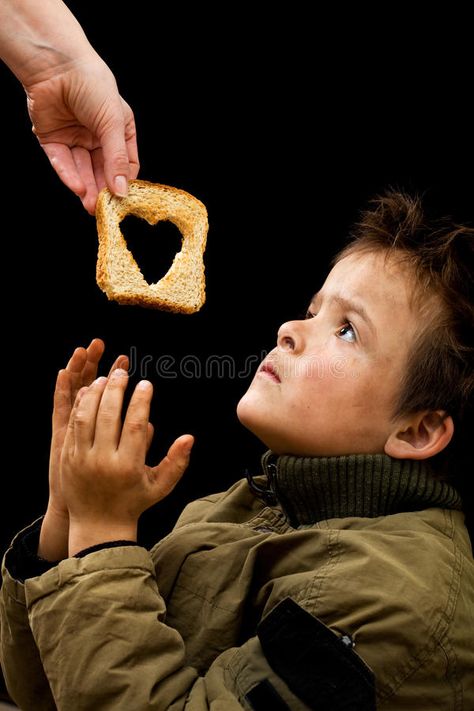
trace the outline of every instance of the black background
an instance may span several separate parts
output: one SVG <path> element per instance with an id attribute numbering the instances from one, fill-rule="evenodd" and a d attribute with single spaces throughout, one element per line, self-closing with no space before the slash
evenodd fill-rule
<path id="1" fill-rule="evenodd" d="M 3 139 L 3 221 L 4 424 L 1 543 L 4 548 L 13 533 L 44 511 L 47 498 L 47 474 L 52 392 L 57 370 L 65 365 L 73 348 L 99 335 L 107 342 L 106 367 L 119 352 L 153 359 L 146 374 L 156 385 L 152 417 L 156 430 L 150 461 L 157 461 L 178 434 L 192 432 L 196 440 L 191 466 L 172 496 L 145 514 L 140 527 L 144 542 L 151 542 L 170 527 L 186 500 L 225 488 L 248 468 L 256 469 L 264 446 L 238 424 L 234 409 L 252 376 L 161 379 L 152 371 L 158 357 L 166 353 L 177 360 L 192 354 L 203 364 L 212 355 L 233 357 L 239 372 L 247 358 L 272 349 L 279 324 L 300 314 L 326 274 L 331 256 L 340 248 L 360 208 L 376 193 L 389 185 L 426 192 L 426 204 L 432 211 L 472 222 L 474 182 L 471 113 L 467 108 L 473 77 L 464 78 L 468 51 L 457 26 L 455 48 L 446 46 L 451 28 L 414 27 L 409 17 L 391 18 L 392 38 L 388 41 L 385 20 L 364 34 L 351 17 L 310 20 L 295 8 L 292 16 L 274 13 L 257 21 L 250 10 L 228 6 L 225 17 L 217 10 L 208 18 L 199 11 L 170 10 L 139 1 L 125 11 L 113 4 L 69 2 L 91 41 L 116 75 L 121 92 L 136 112 L 142 178 L 179 187 L 192 193 L 207 205 L 210 225 L 206 254 L 207 303 L 198 315 L 182 316 L 121 306 L 107 300 L 94 281 L 97 244 L 95 222 L 55 176 L 30 131 L 22 88 L 5 67 L 0 67 L 2 93 L 1 132 Z M 144 259 L 149 268 L 160 249 L 151 239 Z M 170 251 L 174 235 L 162 233 Z"/>

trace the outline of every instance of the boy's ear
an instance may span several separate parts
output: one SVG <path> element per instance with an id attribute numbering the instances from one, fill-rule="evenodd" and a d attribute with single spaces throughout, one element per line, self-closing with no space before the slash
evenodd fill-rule
<path id="1" fill-rule="evenodd" d="M 395 458 L 420 459 L 426 459 L 432 457 L 440 452 L 449 444 L 454 432 L 454 424 L 451 416 L 443 410 L 418 412 L 398 422 L 385 443 L 385 453 Z"/>

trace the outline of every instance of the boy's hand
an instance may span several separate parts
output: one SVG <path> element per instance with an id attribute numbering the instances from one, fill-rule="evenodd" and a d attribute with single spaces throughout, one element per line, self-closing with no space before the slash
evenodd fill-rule
<path id="1" fill-rule="evenodd" d="M 50 453 L 49 476 L 49 499 L 47 511 L 42 525 L 38 550 L 38 555 L 49 560 L 58 560 L 67 556 L 67 547 L 69 528 L 69 515 L 61 490 L 59 469 L 61 452 L 72 408 L 78 392 L 82 386 L 88 385 L 96 378 L 98 366 L 104 351 L 104 342 L 99 339 L 94 339 L 86 349 L 81 347 L 76 349 L 70 359 L 65 369 L 59 371 L 57 378 L 54 396 L 54 404 L 52 422 L 52 436 Z M 124 356 L 119 356 L 113 366 L 111 371 L 118 367 L 128 368 L 128 358 Z"/>
<path id="2" fill-rule="evenodd" d="M 118 369 L 108 378 L 99 378 L 89 387 L 79 391 L 69 422 L 61 458 L 61 486 L 70 517 L 69 548 L 70 556 L 85 548 L 105 542 L 119 540 L 136 540 L 138 518 L 142 512 L 168 495 L 181 477 L 188 465 L 193 439 L 191 435 L 183 435 L 174 442 L 165 458 L 155 468 L 145 465 L 145 458 L 153 433 L 152 425 L 148 422 L 153 387 L 148 381 L 141 381 L 134 390 L 122 427 L 121 416 L 124 394 L 128 381 L 127 371 Z"/>

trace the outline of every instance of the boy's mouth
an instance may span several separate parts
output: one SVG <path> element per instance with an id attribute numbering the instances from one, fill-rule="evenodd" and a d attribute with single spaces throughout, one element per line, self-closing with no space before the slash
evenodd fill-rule
<path id="1" fill-rule="evenodd" d="M 279 376 L 274 366 L 270 361 L 265 361 L 267 362 L 263 362 L 257 372 L 269 377 L 276 382 L 280 383 L 281 381 Z"/>

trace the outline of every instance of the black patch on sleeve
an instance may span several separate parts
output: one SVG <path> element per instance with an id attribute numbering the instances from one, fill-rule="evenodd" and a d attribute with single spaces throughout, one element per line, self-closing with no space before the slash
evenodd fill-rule
<path id="1" fill-rule="evenodd" d="M 255 711 L 291 711 L 290 707 L 286 704 L 268 680 L 264 680 L 260 682 L 247 693 L 245 697 Z"/>
<path id="2" fill-rule="evenodd" d="M 292 692 L 306 703 L 309 707 L 318 711 L 376 711 L 375 692 L 375 678 L 373 673 L 355 651 L 318 619 L 303 609 L 290 598 L 286 598 L 273 609 L 259 624 L 257 632 L 263 651 L 270 666 L 287 685 Z"/>
<path id="3" fill-rule="evenodd" d="M 16 538 L 11 549 L 7 552 L 5 560 L 6 567 L 11 576 L 19 582 L 24 583 L 26 579 L 40 575 L 57 565 L 59 561 L 52 562 L 42 559 L 37 554 L 42 518 L 32 525 Z"/>
<path id="4" fill-rule="evenodd" d="M 8 571 L 13 578 L 19 582 L 24 583 L 26 579 L 39 576 L 59 564 L 60 561 L 50 561 L 43 559 L 37 555 L 40 533 L 43 519 L 39 519 L 15 539 L 12 547 L 7 551 L 5 562 Z M 99 550 L 121 546 L 135 546 L 139 545 L 136 541 L 121 540 L 99 544 L 78 552 L 74 557 L 81 558 L 91 553 Z"/>

